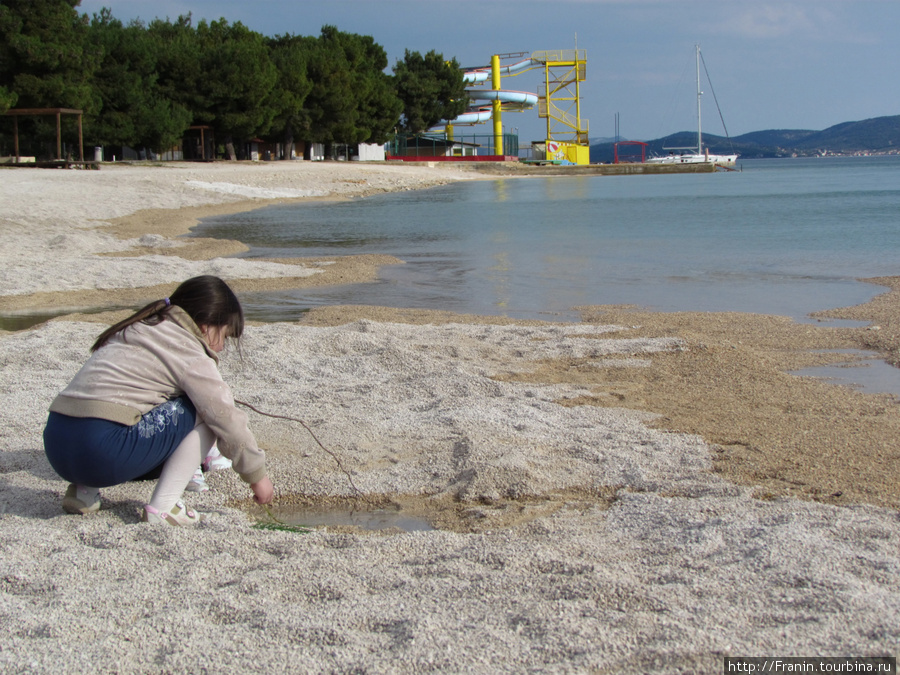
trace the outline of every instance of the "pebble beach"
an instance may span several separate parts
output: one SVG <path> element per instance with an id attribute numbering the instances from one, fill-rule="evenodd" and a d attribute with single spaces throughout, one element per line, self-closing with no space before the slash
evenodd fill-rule
<path id="1" fill-rule="evenodd" d="M 900 278 L 868 279 L 885 291 L 866 305 L 823 312 L 821 325 L 772 316 L 731 313 L 650 313 L 634 307 L 583 307 L 581 323 L 526 322 L 425 310 L 348 306 L 316 308 L 294 323 L 249 324 L 240 348 L 223 353 L 221 368 L 237 399 L 251 405 L 250 424 L 266 454 L 277 498 L 271 510 L 254 505 L 248 487 L 230 470 L 208 474 L 209 492 L 184 496 L 188 505 L 210 516 L 196 528 L 159 527 L 139 522 L 153 485 L 135 482 L 102 490 L 103 508 L 93 516 L 67 516 L 59 506 L 66 487 L 44 458 L 41 435 L 49 404 L 81 366 L 96 335 L 135 307 L 166 295 L 187 277 L 215 273 L 240 292 L 371 281 L 382 265 L 403 263 L 386 255 L 256 261 L 233 256 L 247 248 L 240 242 L 185 237 L 199 218 L 293 200 L 351 199 L 466 180 L 528 180 L 450 166 L 299 162 L 106 164 L 98 171 L 0 168 L 0 315 L 8 328 L 0 335 L 0 672 L 241 673 L 252 671 L 304 673 L 721 673 L 725 656 L 894 656 L 900 652 L 900 410 L 896 396 L 864 393 L 791 372 L 843 359 L 837 350 L 864 349 L 897 366 L 900 361 Z M 374 513 L 396 516 L 387 527 L 368 531 L 333 514 Z M 301 529 L 284 523 L 296 512 L 325 514 L 327 525 Z M 855 319 L 857 327 L 831 327 L 829 318 Z M 422 525 L 408 529 L 399 515 Z"/>

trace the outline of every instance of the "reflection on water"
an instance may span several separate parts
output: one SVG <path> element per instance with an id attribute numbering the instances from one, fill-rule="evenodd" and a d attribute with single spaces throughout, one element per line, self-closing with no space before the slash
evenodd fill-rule
<path id="1" fill-rule="evenodd" d="M 848 386 L 864 393 L 886 393 L 900 396 L 900 370 L 881 359 L 876 355 L 870 352 L 849 349 L 837 351 L 846 354 L 854 359 L 824 366 L 813 367 L 795 371 L 794 375 L 809 376 L 824 379 L 836 385 Z"/>
<path id="2" fill-rule="evenodd" d="M 590 304 L 632 304 L 665 311 L 739 311 L 786 315 L 802 320 L 813 311 L 863 303 L 882 290 L 857 279 L 896 273 L 900 241 L 900 158 L 860 158 L 856 161 L 746 161 L 742 173 L 629 176 L 551 177 L 462 182 L 424 191 L 391 194 L 337 203 L 291 204 L 203 222 L 195 234 L 239 239 L 251 245 L 250 257 L 278 257 L 376 253 L 395 255 L 407 264 L 384 268 L 375 284 L 243 296 L 249 314 L 255 318 L 289 318 L 285 314 L 324 304 L 365 304 L 535 318 L 578 319 L 574 306 Z"/>
<path id="3" fill-rule="evenodd" d="M 277 519 L 286 525 L 314 528 L 319 527 L 349 527 L 372 531 L 379 530 L 398 529 L 405 532 L 428 531 L 434 529 L 425 519 L 405 513 L 398 509 L 385 509 L 359 510 L 347 508 L 335 508 L 285 507 L 278 510 Z"/>

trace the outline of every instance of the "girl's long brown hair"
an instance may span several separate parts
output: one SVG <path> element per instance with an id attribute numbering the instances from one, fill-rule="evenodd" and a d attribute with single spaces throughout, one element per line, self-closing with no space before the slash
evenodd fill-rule
<path id="1" fill-rule="evenodd" d="M 220 278 L 210 275 L 203 275 L 186 280 L 172 293 L 167 304 L 166 299 L 157 300 L 148 304 L 129 317 L 113 325 L 101 333 L 91 348 L 92 353 L 104 346 L 111 337 L 140 321 L 153 325 L 163 321 L 171 306 L 178 306 L 186 312 L 197 325 L 220 326 L 226 327 L 228 336 L 236 339 L 241 337 L 244 326 L 244 319 L 241 305 L 230 287 Z"/>

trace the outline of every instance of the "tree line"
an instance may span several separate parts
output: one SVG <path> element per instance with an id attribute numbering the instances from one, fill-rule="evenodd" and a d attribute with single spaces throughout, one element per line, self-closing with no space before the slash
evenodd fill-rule
<path id="1" fill-rule="evenodd" d="M 160 151 L 175 147 L 191 126 L 209 126 L 230 158 L 237 158 L 243 143 L 257 137 L 292 148 L 294 140 L 335 144 L 382 143 L 396 130 L 417 133 L 465 111 L 467 99 L 459 63 L 433 51 L 424 55 L 408 49 L 387 74 L 388 54 L 369 36 L 341 32 L 334 26 L 323 26 L 318 36 L 287 34 L 268 37 L 226 20 L 194 22 L 190 14 L 171 20 L 121 22 L 106 8 L 90 17 L 77 11 L 81 0 L 0 0 L 0 116 L 12 109 L 67 108 L 83 110 L 83 131 L 86 146 L 123 146 Z M 55 122 L 36 117 L 29 128 L 29 138 L 39 141 L 55 133 Z M 2 127 L 3 143 L 9 143 L 9 123 Z"/>

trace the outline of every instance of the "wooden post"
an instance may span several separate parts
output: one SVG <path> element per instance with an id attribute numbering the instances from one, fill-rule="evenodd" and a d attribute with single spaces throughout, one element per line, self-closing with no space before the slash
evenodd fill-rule
<path id="1" fill-rule="evenodd" d="M 81 113 L 78 113 L 78 150 L 82 163 L 84 160 L 84 132 L 82 131 L 81 120 Z"/>
<path id="2" fill-rule="evenodd" d="M 61 124 L 61 114 L 78 115 L 79 161 L 84 163 L 83 137 L 82 110 L 65 108 L 22 108 L 20 109 L 10 109 L 3 114 L 13 117 L 14 131 L 14 141 L 16 157 L 16 163 L 21 163 L 19 136 L 18 117 L 22 115 L 49 116 L 55 115 L 56 119 L 57 149 L 57 161 L 63 161 L 61 137 L 62 133 Z"/>
<path id="3" fill-rule="evenodd" d="M 83 135 L 82 115 L 80 112 L 77 117 L 78 117 L 78 130 L 79 140 L 80 160 L 83 164 L 84 160 Z"/>

